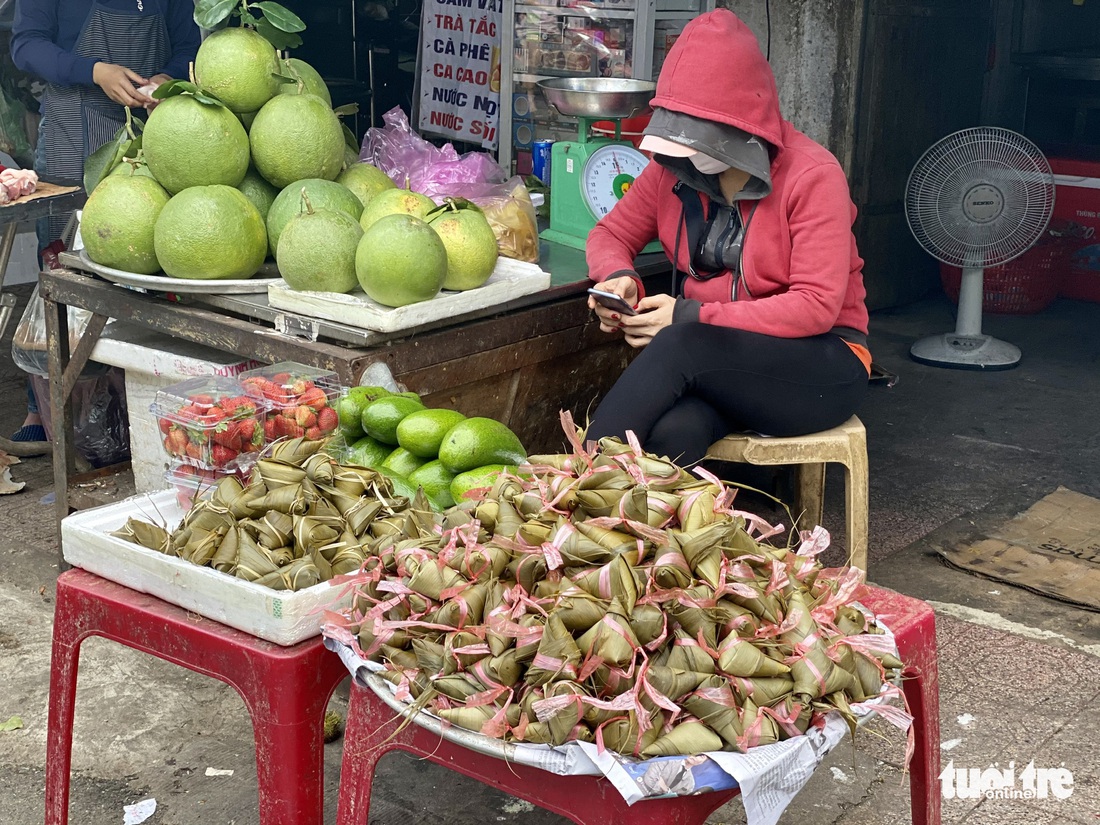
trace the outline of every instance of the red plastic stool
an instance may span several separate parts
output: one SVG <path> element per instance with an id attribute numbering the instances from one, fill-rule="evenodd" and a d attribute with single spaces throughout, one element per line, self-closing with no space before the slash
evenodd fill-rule
<path id="1" fill-rule="evenodd" d="M 337 825 L 365 825 L 368 820 L 372 779 L 378 760 L 390 750 L 405 750 L 584 825 L 643 825 L 701 825 L 712 812 L 739 793 L 737 789 L 675 798 L 644 800 L 629 807 L 611 783 L 600 776 L 560 776 L 538 769 L 504 761 L 457 745 L 413 723 L 394 734 L 398 720 L 392 710 L 370 690 L 353 682 L 344 741 Z M 931 607 L 919 600 L 877 588 L 869 588 L 863 603 L 885 617 L 895 636 L 905 666 L 903 687 L 914 717 L 916 751 L 911 767 L 911 802 L 913 825 L 940 825 L 938 685 L 934 616 Z"/>
<path id="2" fill-rule="evenodd" d="M 330 695 L 349 673 L 339 657 L 325 649 L 320 637 L 291 646 L 280 646 L 210 620 L 198 621 L 185 610 L 75 568 L 58 576 L 50 681 L 46 781 L 46 825 L 66 825 L 68 818 L 72 739 L 80 645 L 89 635 L 101 636 L 228 683 L 240 693 L 251 715 L 255 734 L 261 824 L 266 825 L 321 825 L 323 818 L 323 718 Z"/>
<path id="3" fill-rule="evenodd" d="M 612 784 L 601 776 L 560 776 L 540 769 L 505 761 L 455 744 L 414 723 L 408 723 L 401 732 L 394 733 L 401 718 L 370 689 L 353 682 L 344 741 L 337 819 L 337 825 L 367 825 L 373 776 L 378 760 L 390 750 L 404 750 L 584 825 L 701 825 L 712 812 L 740 792 L 735 789 L 674 798 L 646 800 L 629 807 Z"/>
<path id="4" fill-rule="evenodd" d="M 911 813 L 913 825 L 941 825 L 941 792 L 938 778 L 940 771 L 940 742 L 937 644 L 933 608 L 923 601 L 885 589 L 868 586 L 859 600 L 883 620 L 894 634 L 900 657 L 905 666 L 902 672 L 902 687 L 912 714 L 915 749 L 909 768 L 910 778 Z"/>

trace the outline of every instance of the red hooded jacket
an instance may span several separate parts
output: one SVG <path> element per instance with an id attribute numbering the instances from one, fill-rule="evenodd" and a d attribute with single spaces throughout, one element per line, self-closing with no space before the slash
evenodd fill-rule
<path id="1" fill-rule="evenodd" d="M 842 327 L 866 334 L 868 323 L 861 261 L 852 230 L 856 212 L 842 168 L 832 154 L 781 118 L 775 79 L 752 31 L 731 12 L 720 8 L 691 21 L 670 51 L 660 74 L 652 106 L 735 126 L 765 139 L 772 147 L 771 175 L 773 191 L 760 201 L 737 201 L 745 230 L 742 258 L 744 287 L 737 290 L 730 270 L 707 281 L 685 278 L 683 296 L 701 302 L 699 321 L 785 338 L 808 337 Z M 590 278 L 598 282 L 633 269 L 634 257 L 656 236 L 672 260 L 679 227 L 681 236 L 676 263 L 678 271 L 688 271 L 691 253 L 682 219 L 682 203 L 672 190 L 678 178 L 656 161 L 649 164 L 616 206 L 589 233 L 586 252 Z"/>

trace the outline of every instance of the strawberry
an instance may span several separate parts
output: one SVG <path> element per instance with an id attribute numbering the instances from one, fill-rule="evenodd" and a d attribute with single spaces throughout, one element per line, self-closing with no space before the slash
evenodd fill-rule
<path id="1" fill-rule="evenodd" d="M 164 435 L 168 435 L 171 429 L 172 423 L 169 419 L 165 418 L 158 418 L 158 425 L 160 430 Z"/>
<path id="2" fill-rule="evenodd" d="M 302 437 L 304 434 L 304 428 L 292 420 L 284 418 L 285 425 L 285 435 L 292 438 Z"/>
<path id="3" fill-rule="evenodd" d="M 221 408 L 228 417 L 240 418 L 246 416 L 250 416 L 256 413 L 256 401 L 248 396 L 234 396 L 223 398 L 220 402 Z"/>
<path id="4" fill-rule="evenodd" d="M 227 418 L 227 414 L 220 406 L 211 406 L 199 418 L 200 422 L 207 426 L 217 425 Z"/>
<path id="5" fill-rule="evenodd" d="M 192 405 L 199 406 L 209 406 L 214 404 L 214 398 L 207 394 L 198 394 L 187 397 L 189 401 Z"/>
<path id="6" fill-rule="evenodd" d="M 188 441 L 185 433 L 177 429 L 173 429 L 166 437 L 164 443 L 165 447 L 170 455 L 185 456 L 188 445 Z"/>
<path id="7" fill-rule="evenodd" d="M 294 418 L 295 422 L 303 428 L 309 428 L 317 425 L 317 417 L 315 411 L 309 406 L 303 406 L 296 407 Z"/>
<path id="8" fill-rule="evenodd" d="M 189 442 L 186 446 L 185 451 L 185 455 L 191 459 L 200 460 L 203 456 L 202 448 L 197 444 Z"/>
<path id="9" fill-rule="evenodd" d="M 304 437 L 310 440 L 321 440 L 325 438 L 325 432 L 319 427 L 315 426 L 305 429 Z"/>
<path id="10" fill-rule="evenodd" d="M 275 417 L 270 417 L 264 421 L 263 430 L 265 439 L 270 442 L 275 440 L 278 436 L 276 433 L 276 423 L 278 419 Z"/>
<path id="11" fill-rule="evenodd" d="M 299 378 L 290 385 L 289 389 L 292 394 L 299 397 L 316 386 L 314 384 L 311 380 L 304 378 Z"/>
<path id="12" fill-rule="evenodd" d="M 292 381 L 292 376 L 286 372 L 280 372 L 270 377 L 270 382 L 281 387 L 288 384 Z"/>
<path id="13" fill-rule="evenodd" d="M 258 442 L 261 431 L 257 421 L 253 418 L 244 418 L 237 422 L 237 428 L 241 441 L 245 444 L 252 444 Z"/>
<path id="14" fill-rule="evenodd" d="M 298 396 L 298 404 L 311 407 L 316 411 L 328 406 L 328 396 L 321 387 L 312 386 L 307 390 Z"/>
<path id="15" fill-rule="evenodd" d="M 238 456 L 238 451 L 219 445 L 215 445 L 212 449 L 212 457 L 213 463 L 217 466 L 226 466 Z"/>
<path id="16" fill-rule="evenodd" d="M 335 409 L 331 407 L 324 407 L 318 411 L 317 418 L 318 426 L 323 432 L 328 433 L 333 431 L 337 428 L 339 421 L 338 415 Z"/>

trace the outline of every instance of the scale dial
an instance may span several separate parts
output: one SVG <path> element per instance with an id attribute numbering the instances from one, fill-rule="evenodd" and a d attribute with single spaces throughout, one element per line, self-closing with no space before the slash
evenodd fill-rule
<path id="1" fill-rule="evenodd" d="M 649 162 L 646 156 L 629 144 L 614 143 L 598 147 L 590 156 L 584 166 L 581 177 L 581 189 L 586 203 L 598 220 L 607 214 L 624 195 Z"/>

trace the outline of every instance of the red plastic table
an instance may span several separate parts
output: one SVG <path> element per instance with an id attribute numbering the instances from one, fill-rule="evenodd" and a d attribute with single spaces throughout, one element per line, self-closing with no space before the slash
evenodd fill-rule
<path id="1" fill-rule="evenodd" d="M 72 739 L 80 645 L 89 635 L 101 636 L 230 684 L 244 699 L 254 726 L 261 824 L 268 825 L 321 825 L 323 806 L 323 718 L 330 695 L 349 673 L 339 657 L 325 649 L 319 636 L 292 646 L 280 646 L 210 620 L 195 621 L 195 616 L 178 607 L 75 568 L 58 577 L 51 666 L 46 768 L 46 825 L 66 825 L 68 817 Z"/>
<path id="2" fill-rule="evenodd" d="M 377 761 L 390 750 L 405 750 L 584 825 L 700 825 L 715 810 L 740 792 L 733 790 L 673 798 L 644 800 L 629 807 L 611 783 L 602 777 L 558 775 L 484 755 L 451 742 L 411 722 L 398 732 L 394 711 L 370 690 L 353 682 L 344 743 L 337 825 L 367 825 L 372 781 Z M 904 666 L 902 687 L 914 716 L 915 752 L 910 768 L 911 809 L 913 825 L 940 825 L 938 677 L 934 614 L 930 606 L 919 600 L 880 588 L 870 588 L 861 601 L 882 618 L 894 633 Z"/>

